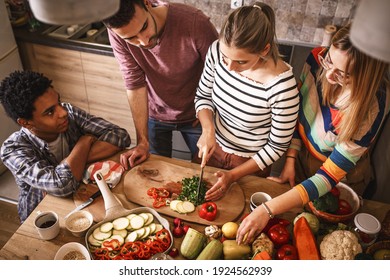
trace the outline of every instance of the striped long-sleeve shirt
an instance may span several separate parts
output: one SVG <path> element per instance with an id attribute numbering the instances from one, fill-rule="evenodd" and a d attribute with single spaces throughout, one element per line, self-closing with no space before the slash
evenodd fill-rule
<path id="1" fill-rule="evenodd" d="M 387 93 L 384 83 L 379 89 L 376 95 L 378 101 L 372 105 L 370 111 L 372 122 L 366 121 L 360 125 L 359 135 L 356 140 L 337 143 L 337 132 L 334 127 L 335 121 L 340 121 L 338 111 L 341 105 L 348 101 L 349 95 L 343 95 L 339 97 L 335 104 L 328 106 L 322 104 L 322 93 L 320 85 L 317 84 L 317 72 L 319 69 L 318 54 L 323 48 L 315 48 L 309 55 L 305 64 L 300 78 L 301 82 L 300 92 L 302 105 L 300 109 L 298 121 L 298 134 L 296 134 L 311 154 L 318 159 L 324 162 L 322 166 L 316 174 L 296 186 L 304 203 L 317 198 L 327 192 L 341 180 L 356 164 L 356 163 L 367 150 L 377 135 L 384 120 L 389 111 L 390 101 L 389 91 Z M 326 56 L 326 52 L 322 55 Z"/>
<path id="2" fill-rule="evenodd" d="M 67 162 L 58 162 L 54 155 L 50 152 L 48 143 L 34 135 L 27 128 L 22 128 L 14 133 L 2 144 L 1 151 L 1 158 L 3 162 L 13 174 L 20 191 L 18 202 L 18 211 L 21 222 L 23 222 L 44 197 L 45 192 L 55 196 L 64 197 L 72 194 L 79 187 L 79 182 L 75 179 Z M 94 135 L 98 140 L 107 142 L 119 147 L 124 148 L 130 145 L 130 137 L 126 130 L 115 125 L 101 118 L 91 115 L 84 111 L 67 103 L 62 103 L 62 105 L 68 112 L 69 128 L 63 133 L 71 151 L 81 136 L 87 134 Z"/>
<path id="3" fill-rule="evenodd" d="M 216 40 L 211 46 L 206 57 L 205 67 L 195 96 L 195 108 L 197 113 L 203 109 L 210 109 L 214 114 L 214 122 L 216 133 L 216 140 L 225 152 L 245 157 L 253 157 L 261 170 L 270 165 L 280 158 L 289 146 L 295 127 L 299 108 L 299 97 L 295 79 L 291 67 L 286 71 L 265 84 L 260 83 L 247 78 L 234 71 L 229 71 L 223 61 L 219 51 L 219 44 Z"/>

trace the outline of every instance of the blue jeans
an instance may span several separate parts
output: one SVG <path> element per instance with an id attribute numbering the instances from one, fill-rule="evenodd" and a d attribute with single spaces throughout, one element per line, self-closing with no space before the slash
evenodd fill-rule
<path id="1" fill-rule="evenodd" d="M 182 135 L 188 147 L 191 152 L 191 158 L 198 153 L 197 143 L 201 134 L 202 130 L 201 126 L 199 121 L 196 127 L 192 127 L 193 122 L 175 124 L 162 122 L 149 118 L 148 123 L 148 131 L 149 137 L 150 153 L 164 156 L 168 157 L 172 157 L 172 131 L 179 131 Z"/>

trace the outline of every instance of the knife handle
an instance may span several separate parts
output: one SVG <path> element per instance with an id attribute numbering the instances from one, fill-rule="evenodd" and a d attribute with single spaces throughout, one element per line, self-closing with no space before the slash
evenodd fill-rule
<path id="1" fill-rule="evenodd" d="M 95 199 L 101 195 L 101 191 L 99 190 L 92 195 L 91 196 L 90 198 Z"/>

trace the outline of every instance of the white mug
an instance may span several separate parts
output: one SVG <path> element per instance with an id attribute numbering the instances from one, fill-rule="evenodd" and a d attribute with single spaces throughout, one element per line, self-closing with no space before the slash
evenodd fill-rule
<path id="1" fill-rule="evenodd" d="M 257 207 L 261 205 L 263 203 L 272 199 L 270 195 L 264 192 L 256 192 L 251 195 L 250 202 L 250 210 L 252 211 Z"/>
<path id="2" fill-rule="evenodd" d="M 59 234 L 60 228 L 59 220 L 58 216 L 55 212 L 51 211 L 47 211 L 41 212 L 42 211 L 37 211 L 37 215 L 34 221 L 34 225 L 38 232 L 41 239 L 44 240 L 50 240 L 54 238 Z"/>

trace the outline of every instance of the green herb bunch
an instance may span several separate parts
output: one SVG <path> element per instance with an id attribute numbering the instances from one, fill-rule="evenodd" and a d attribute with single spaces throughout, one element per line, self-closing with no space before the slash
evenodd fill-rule
<path id="1" fill-rule="evenodd" d="M 200 188 L 199 201 L 197 201 L 197 191 L 199 179 L 201 179 L 196 175 L 191 178 L 183 178 L 182 181 L 182 191 L 181 193 L 178 197 L 179 200 L 186 200 L 191 202 L 196 206 L 201 204 L 205 202 L 205 194 L 207 191 L 207 184 L 206 182 L 202 180 Z"/>

